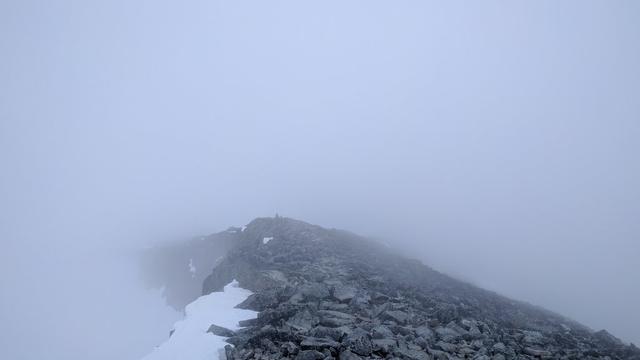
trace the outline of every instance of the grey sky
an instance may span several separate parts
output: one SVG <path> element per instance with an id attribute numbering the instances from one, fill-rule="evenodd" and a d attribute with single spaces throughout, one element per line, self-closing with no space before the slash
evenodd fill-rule
<path id="1" fill-rule="evenodd" d="M 33 359 L 49 353 L 56 358 L 137 358 L 162 337 L 175 315 L 141 295 L 133 297 L 120 254 L 161 239 L 213 232 L 276 212 L 314 223 L 397 239 L 395 244 L 441 270 L 490 289 L 558 311 L 597 329 L 606 328 L 624 339 L 640 343 L 640 262 L 640 43 L 640 3 L 633 1 L 515 1 L 511 2 L 339 1 L 306 2 L 284 1 L 3 1 L 0 5 L 0 234 L 1 318 L 7 319 L 0 337 L 0 358 Z"/>

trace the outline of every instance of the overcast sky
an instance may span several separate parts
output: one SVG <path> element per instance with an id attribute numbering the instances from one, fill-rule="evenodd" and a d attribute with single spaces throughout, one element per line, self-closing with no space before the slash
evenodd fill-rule
<path id="1" fill-rule="evenodd" d="M 10 359 L 137 359 L 165 338 L 177 314 L 163 306 L 157 294 L 138 291 L 127 252 L 159 240 L 208 233 L 277 213 L 319 224 L 387 238 L 395 245 L 443 271 L 492 290 L 554 310 L 598 329 L 605 328 L 626 340 L 640 343 L 640 83 L 640 1 L 313 1 L 5 1 L 0 2 L 0 314 L 0 357 Z"/>

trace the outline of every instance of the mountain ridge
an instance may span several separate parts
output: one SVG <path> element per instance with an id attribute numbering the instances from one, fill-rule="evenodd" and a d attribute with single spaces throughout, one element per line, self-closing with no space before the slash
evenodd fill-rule
<path id="1" fill-rule="evenodd" d="M 202 295 L 220 290 L 233 279 L 237 279 L 241 286 L 255 292 L 238 307 L 259 311 L 258 318 L 245 323 L 246 328 L 234 333 L 227 341 L 234 345 L 225 348 L 228 359 L 278 359 L 282 358 L 313 359 L 403 358 L 410 359 L 566 359 L 640 359 L 640 350 L 632 344 L 628 345 L 603 330 L 596 332 L 577 322 L 537 306 L 511 299 L 441 273 L 416 260 L 406 258 L 389 248 L 347 231 L 324 228 L 297 220 L 277 216 L 273 218 L 257 218 L 243 228 L 234 228 L 210 237 L 211 241 L 220 236 L 228 240 L 229 250 L 213 267 L 202 283 Z"/>

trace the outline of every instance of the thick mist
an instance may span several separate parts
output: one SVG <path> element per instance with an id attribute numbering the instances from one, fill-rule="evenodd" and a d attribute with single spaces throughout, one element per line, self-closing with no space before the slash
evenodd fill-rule
<path id="1" fill-rule="evenodd" d="M 597 329 L 605 328 L 625 340 L 640 343 L 640 241 L 640 4 L 632 1 L 423 2 L 343 1 L 181 1 L 5 1 L 0 4 L 0 298 L 0 359 L 138 359 L 163 340 L 180 314 L 164 305 L 158 291 L 141 288 L 133 252 L 161 241 L 176 240 L 244 224 L 258 216 L 282 215 L 377 237 L 444 272 L 488 289 L 553 310 Z"/>

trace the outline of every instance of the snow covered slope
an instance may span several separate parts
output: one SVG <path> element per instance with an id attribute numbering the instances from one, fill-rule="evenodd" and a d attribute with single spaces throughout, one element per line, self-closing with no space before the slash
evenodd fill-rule
<path id="1" fill-rule="evenodd" d="M 239 287 L 238 282 L 234 280 L 225 286 L 223 292 L 215 292 L 200 297 L 185 307 L 185 318 L 175 324 L 173 333 L 169 339 L 158 347 L 151 353 L 144 357 L 143 360 L 209 360 L 218 358 L 218 354 L 223 353 L 226 344 L 223 337 L 207 333 L 208 328 L 213 324 L 233 330 L 239 330 L 238 321 L 257 317 L 257 312 L 248 310 L 234 308 L 236 305 L 242 302 L 252 293 L 248 290 Z"/>

